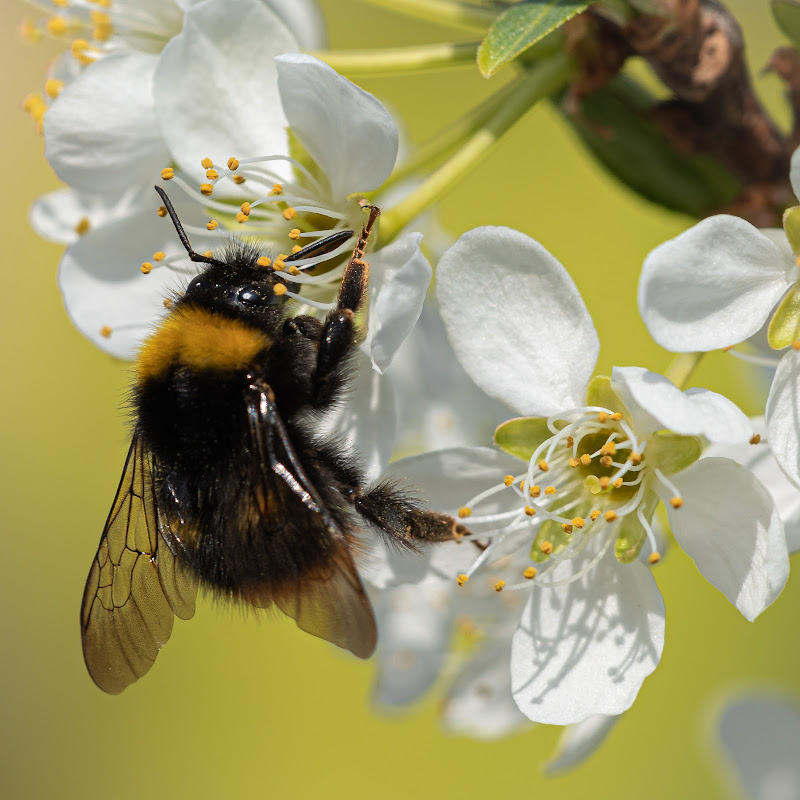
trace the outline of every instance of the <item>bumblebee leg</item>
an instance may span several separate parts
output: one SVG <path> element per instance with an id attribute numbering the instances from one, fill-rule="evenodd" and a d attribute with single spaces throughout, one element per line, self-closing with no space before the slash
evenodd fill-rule
<path id="1" fill-rule="evenodd" d="M 366 519 L 387 535 L 395 543 L 414 549 L 418 543 L 458 540 L 472 533 L 469 529 L 454 518 L 446 514 L 425 510 L 409 497 L 399 488 L 391 483 L 384 482 L 367 492 L 356 494 L 353 499 L 356 510 Z"/>
<path id="2" fill-rule="evenodd" d="M 354 317 L 363 304 L 367 291 L 369 276 L 369 265 L 363 258 L 368 238 L 380 211 L 373 206 L 367 223 L 362 229 L 357 245 L 344 273 L 335 308 L 331 310 L 325 320 L 320 338 L 315 376 L 315 401 L 319 402 L 329 393 L 328 386 L 330 380 L 351 350 L 356 333 Z"/>

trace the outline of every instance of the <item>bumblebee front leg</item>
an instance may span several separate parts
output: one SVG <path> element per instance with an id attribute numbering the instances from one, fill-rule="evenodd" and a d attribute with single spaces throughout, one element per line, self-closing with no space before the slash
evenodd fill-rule
<path id="1" fill-rule="evenodd" d="M 315 375 L 315 400 L 320 403 L 331 391 L 331 379 L 352 348 L 356 332 L 354 318 L 363 304 L 367 291 L 369 279 L 369 265 L 363 258 L 369 235 L 380 212 L 377 207 L 371 207 L 368 221 L 364 226 L 353 254 L 344 272 L 335 308 L 330 311 L 325 320 L 320 338 Z"/>

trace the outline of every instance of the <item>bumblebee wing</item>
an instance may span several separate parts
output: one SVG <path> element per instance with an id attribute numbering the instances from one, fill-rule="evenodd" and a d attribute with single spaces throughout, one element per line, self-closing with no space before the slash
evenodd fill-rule
<path id="1" fill-rule="evenodd" d="M 355 566 L 347 540 L 307 476 L 276 407 L 274 395 L 268 383 L 256 382 L 249 406 L 251 445 L 258 456 L 263 475 L 263 496 L 272 496 L 276 478 L 284 483 L 305 507 L 308 520 L 309 538 L 318 540 L 315 550 L 323 555 L 302 565 L 297 573 L 272 589 L 272 599 L 283 612 L 294 619 L 300 629 L 350 651 L 360 658 L 368 658 L 376 648 L 377 630 L 373 611 Z"/>
<path id="2" fill-rule="evenodd" d="M 151 463 L 138 430 L 134 435 L 117 492 L 86 582 L 81 611 L 82 642 L 85 662 L 92 678 L 103 691 L 117 694 L 147 672 L 154 662 L 159 650 L 170 636 L 175 615 L 187 619 L 194 615 L 197 581 L 167 543 L 168 532 L 162 529 L 155 497 Z"/>

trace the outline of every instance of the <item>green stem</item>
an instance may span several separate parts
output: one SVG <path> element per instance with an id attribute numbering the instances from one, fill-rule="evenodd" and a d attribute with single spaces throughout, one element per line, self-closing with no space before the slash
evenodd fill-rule
<path id="1" fill-rule="evenodd" d="M 384 213 L 381 225 L 381 237 L 384 244 L 390 241 L 421 212 L 435 203 L 463 177 L 470 174 L 502 136 L 537 102 L 561 89 L 572 76 L 572 61 L 562 53 L 552 59 L 527 70 L 503 106 L 473 133 L 456 152 L 425 180 L 421 186 L 398 204 Z"/>
<path id="2" fill-rule="evenodd" d="M 388 48 L 376 50 L 342 51 L 338 50 L 310 52 L 312 55 L 322 60 L 337 71 L 350 76 L 376 76 L 437 69 L 468 64 L 475 65 L 479 41 L 458 43 L 442 43 L 409 47 Z"/>
<path id="3" fill-rule="evenodd" d="M 692 352 L 688 353 L 679 353 L 675 355 L 664 373 L 667 378 L 680 389 L 684 389 L 695 369 L 705 354 L 702 352 Z"/>
<path id="4" fill-rule="evenodd" d="M 362 0 L 372 5 L 384 8 L 421 19 L 442 24 L 458 25 L 486 31 L 500 13 L 506 9 L 507 5 L 499 4 L 495 7 L 477 6 L 451 0 Z"/>

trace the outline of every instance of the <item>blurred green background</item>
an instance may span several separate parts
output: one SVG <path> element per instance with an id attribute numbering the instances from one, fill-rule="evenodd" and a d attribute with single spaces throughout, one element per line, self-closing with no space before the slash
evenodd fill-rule
<path id="1" fill-rule="evenodd" d="M 191 623 L 179 623 L 155 670 L 119 697 L 106 696 L 91 683 L 81 659 L 78 612 L 83 584 L 117 483 L 129 439 L 122 407 L 129 368 L 102 355 L 70 327 L 55 284 L 60 248 L 40 241 L 27 225 L 28 209 L 36 196 L 59 185 L 44 160 L 42 142 L 19 107 L 24 94 L 41 88 L 44 62 L 59 49 L 51 43 L 27 47 L 15 37 L 15 24 L 33 11 L 16 0 L 4 5 L 2 107 L 8 193 L 1 200 L 10 243 L 0 297 L 3 330 L 2 479 L 3 568 L 0 583 L 0 796 L 6 798 L 329 797 L 529 797 L 699 798 L 722 796 L 706 741 L 708 707 L 728 687 L 746 682 L 800 689 L 797 613 L 800 608 L 800 586 L 794 577 L 783 595 L 755 624 L 747 623 L 676 548 L 655 571 L 668 608 L 667 642 L 662 662 L 602 749 L 575 773 L 547 780 L 539 769 L 554 747 L 560 730 L 543 726 L 507 740 L 484 744 L 445 735 L 438 728 L 435 695 L 403 715 L 381 716 L 370 705 L 373 665 L 359 661 L 277 619 L 255 620 L 203 601 Z M 635 363 L 663 370 L 670 357 L 652 343 L 636 311 L 636 277 L 647 251 L 692 223 L 648 205 L 617 185 L 582 152 L 574 137 L 551 109 L 543 107 L 532 112 L 441 207 L 442 222 L 456 235 L 478 224 L 511 224 L 543 242 L 573 273 L 601 334 L 600 370 Z M 468 68 L 422 76 L 358 80 L 406 119 L 411 141 L 420 142 L 494 88 Z M 350 0 L 322 1 L 334 47 L 355 48 L 441 40 L 465 33 L 420 25 Z M 764 0 L 731 2 L 745 28 L 751 66 L 757 72 L 780 40 Z M 693 381 L 729 393 L 752 413 L 757 407 L 747 372 L 729 357 L 711 355 Z M 777 78 L 757 77 L 758 88 L 784 123 L 787 119 Z"/>

